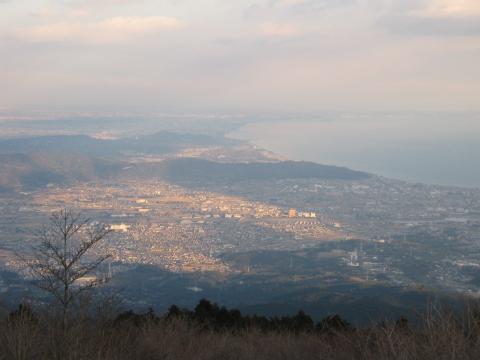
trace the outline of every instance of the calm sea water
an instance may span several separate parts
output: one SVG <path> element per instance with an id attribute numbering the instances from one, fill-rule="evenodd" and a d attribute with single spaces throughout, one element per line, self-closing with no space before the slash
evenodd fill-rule
<path id="1" fill-rule="evenodd" d="M 296 120 L 252 123 L 232 132 L 229 136 L 237 139 L 248 140 L 262 147 L 294 160 L 306 160 L 326 164 L 345 166 L 355 169 L 404 180 L 434 184 L 474 187 L 480 187 L 480 116 L 476 114 L 463 114 L 459 115 L 397 115 L 368 117 L 348 116 L 333 120 L 304 121 Z"/>

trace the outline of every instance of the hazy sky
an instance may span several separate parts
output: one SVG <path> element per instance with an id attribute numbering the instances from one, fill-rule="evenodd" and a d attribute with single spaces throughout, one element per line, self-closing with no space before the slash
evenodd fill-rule
<path id="1" fill-rule="evenodd" d="M 382 110 L 480 110 L 480 0 L 121 0 L 0 0 L 0 110 L 57 109 L 71 110 L 247 112 L 264 111 L 313 112 L 327 110 L 369 111 Z"/>

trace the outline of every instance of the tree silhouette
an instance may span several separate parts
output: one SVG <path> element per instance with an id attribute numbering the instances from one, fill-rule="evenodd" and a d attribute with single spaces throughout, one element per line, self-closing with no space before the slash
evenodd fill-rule
<path id="1" fill-rule="evenodd" d="M 333 333 L 338 332 L 347 331 L 351 330 L 351 325 L 337 314 L 329 316 L 322 319 L 316 326 L 316 330 L 322 333 Z"/>
<path id="2" fill-rule="evenodd" d="M 38 234 L 39 245 L 35 247 L 31 258 L 26 259 L 26 264 L 31 274 L 36 280 L 34 284 L 39 288 L 51 294 L 61 306 L 63 327 L 67 329 L 68 314 L 70 306 L 78 297 L 83 292 L 106 282 L 109 278 L 101 278 L 93 277 L 89 280 L 85 280 L 87 276 L 92 275 L 95 271 L 111 255 L 92 256 L 90 253 L 98 243 L 106 237 L 110 232 L 104 225 L 94 224 L 90 219 L 66 209 L 52 214 L 48 225 L 43 227 Z"/>

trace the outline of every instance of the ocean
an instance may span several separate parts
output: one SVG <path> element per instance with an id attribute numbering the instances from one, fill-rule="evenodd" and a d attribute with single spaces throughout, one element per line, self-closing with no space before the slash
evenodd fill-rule
<path id="1" fill-rule="evenodd" d="M 293 160 L 302 160 L 347 167 L 397 179 L 432 184 L 472 187 L 480 187 L 480 114 L 461 113 L 463 114 L 392 114 L 325 116 L 317 120 L 291 120 L 256 122 L 250 123 L 232 132 L 227 136 L 238 139 L 248 140 L 257 145 Z"/>

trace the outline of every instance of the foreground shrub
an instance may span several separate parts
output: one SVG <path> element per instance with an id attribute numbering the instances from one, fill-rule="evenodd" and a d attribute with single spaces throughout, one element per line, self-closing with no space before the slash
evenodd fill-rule
<path id="1" fill-rule="evenodd" d="M 44 310 L 33 311 L 24 305 L 0 320 L 0 359 L 46 359 L 101 359 L 110 360 L 143 359 L 147 360 L 166 359 L 303 359 L 480 359 L 480 331 L 478 311 L 470 310 L 462 316 L 439 308 L 426 314 L 423 323 L 416 327 L 410 326 L 407 319 L 401 318 L 395 322 L 355 329 L 337 314 L 321 320 L 315 327 L 309 316 L 302 312 L 290 317 L 270 318 L 255 316 L 244 316 L 235 310 L 230 310 L 204 301 L 194 311 L 184 310 L 172 306 L 165 316 L 158 316 L 151 310 L 143 313 L 123 312 L 108 320 L 97 316 L 80 316 L 71 319 L 69 328 L 65 332 L 61 318 Z"/>

